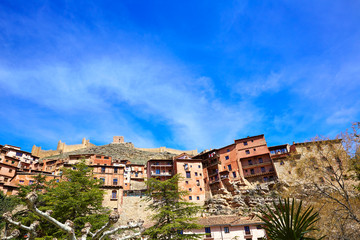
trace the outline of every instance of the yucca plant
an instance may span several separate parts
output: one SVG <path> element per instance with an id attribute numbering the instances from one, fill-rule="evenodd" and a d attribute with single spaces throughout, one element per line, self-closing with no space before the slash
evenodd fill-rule
<path id="1" fill-rule="evenodd" d="M 307 235 L 312 232 L 319 230 L 313 225 L 319 220 L 319 213 L 314 211 L 313 207 L 308 207 L 304 212 L 302 209 L 302 200 L 297 204 L 295 203 L 295 199 L 292 199 L 291 204 L 289 198 L 283 200 L 279 199 L 278 203 L 274 201 L 273 204 L 273 209 L 266 205 L 266 209 L 261 210 L 262 216 L 260 216 L 261 220 L 264 221 L 264 228 L 266 232 L 269 239 L 274 240 L 318 240 Z M 319 240 L 324 238 L 326 236 L 322 236 Z"/>

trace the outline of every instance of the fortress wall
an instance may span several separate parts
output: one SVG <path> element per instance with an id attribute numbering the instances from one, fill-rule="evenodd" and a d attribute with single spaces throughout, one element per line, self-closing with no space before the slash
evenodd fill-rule
<path id="1" fill-rule="evenodd" d="M 144 197 L 132 196 L 124 196 L 123 198 L 123 202 L 122 207 L 120 213 L 121 218 L 118 222 L 126 223 L 129 219 L 133 219 L 135 220 L 142 219 L 146 221 L 144 222 L 148 222 L 150 221 L 149 217 L 153 214 L 150 210 L 146 211 L 146 208 L 149 204 L 149 202 L 143 201 Z"/>
<path id="2" fill-rule="evenodd" d="M 41 147 L 38 147 L 34 145 L 31 152 L 33 154 L 31 155 L 37 156 L 41 158 L 57 155 L 61 153 L 74 151 L 77 150 L 94 146 L 97 146 L 89 142 L 91 141 L 84 138 L 81 144 L 68 145 L 60 140 L 59 141 L 56 150 L 42 150 Z"/>
<path id="3" fill-rule="evenodd" d="M 144 151 L 153 152 L 155 153 L 168 152 L 175 154 L 188 153 L 186 154 L 193 155 L 197 155 L 197 150 L 178 150 L 165 147 L 161 147 L 159 148 L 134 148 L 136 149 Z"/>

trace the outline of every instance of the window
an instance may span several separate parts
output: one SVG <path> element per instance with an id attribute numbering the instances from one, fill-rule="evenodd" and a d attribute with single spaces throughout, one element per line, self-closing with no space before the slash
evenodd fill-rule
<path id="1" fill-rule="evenodd" d="M 224 231 L 225 233 L 229 233 L 230 231 L 229 232 L 229 227 L 224 227 Z"/>
<path id="2" fill-rule="evenodd" d="M 109 157 L 104 157 L 104 159 L 109 159 Z"/>
<path id="3" fill-rule="evenodd" d="M 14 161 L 10 162 L 13 164 L 16 162 Z"/>
<path id="4" fill-rule="evenodd" d="M 16 152 L 16 156 L 21 157 L 23 154 L 19 152 Z"/>
<path id="5" fill-rule="evenodd" d="M 160 169 L 156 169 L 156 174 L 160 174 Z"/>
<path id="6" fill-rule="evenodd" d="M 179 234 L 183 234 L 183 230 L 177 230 L 178 235 Z"/>
<path id="7" fill-rule="evenodd" d="M 100 180 L 104 181 L 102 182 L 105 183 L 105 178 L 101 177 Z"/>
<path id="8" fill-rule="evenodd" d="M 190 182 L 186 181 L 184 182 L 187 184 Z"/>
<path id="9" fill-rule="evenodd" d="M 258 159 L 259 163 L 263 163 L 263 159 L 261 158 Z"/>
<path id="10" fill-rule="evenodd" d="M 246 142 L 244 142 L 244 146 L 247 146 L 249 144 Z"/>
<path id="11" fill-rule="evenodd" d="M 232 169 L 231 165 L 232 164 L 228 165 L 228 170 L 231 171 Z"/>
<path id="12" fill-rule="evenodd" d="M 113 178 L 113 185 L 117 185 L 118 181 L 119 180 L 115 178 L 114 180 Z"/>
<path id="13" fill-rule="evenodd" d="M 59 181 L 59 179 L 56 179 L 57 184 Z"/>
<path id="14" fill-rule="evenodd" d="M 24 180 L 20 180 L 19 183 L 22 184 L 24 183 Z"/>
<path id="15" fill-rule="evenodd" d="M 202 176 L 202 173 L 199 173 L 199 176 Z"/>
<path id="16" fill-rule="evenodd" d="M 211 231 L 210 227 L 205 227 L 205 233 L 206 237 L 211 237 Z"/>
<path id="17" fill-rule="evenodd" d="M 117 191 L 115 190 L 112 191 L 112 197 L 111 195 L 112 199 L 117 199 Z"/>
<path id="18" fill-rule="evenodd" d="M 116 168 L 114 168 L 114 173 L 118 173 L 118 169 Z"/>
<path id="19" fill-rule="evenodd" d="M 135 177 L 138 177 L 138 172 L 135 172 Z"/>
<path id="20" fill-rule="evenodd" d="M 196 175 L 194 176 L 198 176 L 198 173 L 197 172 L 193 173 Z"/>
<path id="21" fill-rule="evenodd" d="M 197 186 L 200 186 L 200 182 L 201 181 L 197 180 L 196 181 Z"/>
<path id="22" fill-rule="evenodd" d="M 282 161 L 281 160 L 280 165 L 284 165 L 284 162 Z"/>
<path id="23" fill-rule="evenodd" d="M 200 200 L 200 198 L 201 197 L 197 196 L 197 200 Z"/>
<path id="24" fill-rule="evenodd" d="M 192 188 L 189 188 L 189 192 L 192 192 Z"/>
<path id="25" fill-rule="evenodd" d="M 32 180 L 31 180 L 29 181 L 29 185 L 31 185 L 35 182 Z"/>
<path id="26" fill-rule="evenodd" d="M 189 196 L 189 200 L 192 200 L 192 196 Z"/>
<path id="27" fill-rule="evenodd" d="M 265 167 L 261 167 L 261 171 L 263 174 L 266 170 L 265 169 Z"/>
<path id="28" fill-rule="evenodd" d="M 246 154 L 250 154 L 250 150 L 246 150 L 245 152 Z"/>
<path id="29" fill-rule="evenodd" d="M 201 168 L 201 165 L 198 165 L 198 168 Z"/>
<path id="30" fill-rule="evenodd" d="M 253 165 L 252 160 L 248 160 L 248 165 Z"/>
<path id="31" fill-rule="evenodd" d="M 253 150 L 254 151 L 256 151 L 255 147 Z"/>
<path id="32" fill-rule="evenodd" d="M 250 169 L 251 174 L 255 174 L 255 173 L 254 169 Z"/>
<path id="33" fill-rule="evenodd" d="M 200 191 L 202 191 L 202 188 L 200 188 Z"/>
<path id="34" fill-rule="evenodd" d="M 262 226 L 261 225 L 257 225 L 256 228 L 258 229 L 262 229 Z"/>
<path id="35" fill-rule="evenodd" d="M 248 226 L 244 226 L 245 234 L 248 235 L 250 234 L 250 227 Z"/>
<path id="36" fill-rule="evenodd" d="M 12 172 L 12 169 L 9 169 L 9 172 Z"/>
<path id="37" fill-rule="evenodd" d="M 268 177 L 264 177 L 264 182 L 267 182 L 268 181 Z"/>
<path id="38" fill-rule="evenodd" d="M 105 167 L 101 167 L 101 173 L 105 173 Z"/>
<path id="39" fill-rule="evenodd" d="M 225 160 L 229 160 L 229 156 L 225 156 Z"/>
<path id="40" fill-rule="evenodd" d="M 230 152 L 230 149 L 227 149 L 227 152 Z"/>
<path id="41" fill-rule="evenodd" d="M 233 177 L 236 178 L 236 172 L 233 172 Z"/>
<path id="42" fill-rule="evenodd" d="M 191 174 L 190 171 L 187 171 L 186 174 L 186 178 L 191 178 Z"/>

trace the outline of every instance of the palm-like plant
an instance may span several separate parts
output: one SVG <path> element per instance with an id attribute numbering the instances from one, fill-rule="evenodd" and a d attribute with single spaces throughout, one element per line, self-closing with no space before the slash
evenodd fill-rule
<path id="1" fill-rule="evenodd" d="M 273 202 L 273 209 L 266 205 L 266 210 L 261 210 L 262 216 L 259 217 L 265 222 L 264 228 L 270 240 L 315 240 L 317 239 L 305 235 L 311 232 L 319 230 L 313 225 L 319 220 L 319 212 L 313 212 L 313 208 L 309 207 L 304 211 L 302 211 L 302 201 L 299 202 L 299 204 L 295 204 L 295 200 L 293 198 L 291 204 L 289 198 L 283 200 L 279 199 L 279 203 Z M 322 239 L 326 236 L 324 236 L 318 239 Z"/>

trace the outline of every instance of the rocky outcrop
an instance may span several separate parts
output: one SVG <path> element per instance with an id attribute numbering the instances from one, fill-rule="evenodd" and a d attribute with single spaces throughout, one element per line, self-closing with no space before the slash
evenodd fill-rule
<path id="1" fill-rule="evenodd" d="M 278 196 L 278 192 L 275 188 L 276 184 L 273 182 L 269 183 L 255 186 L 241 186 L 237 183 L 232 183 L 232 188 L 223 188 L 219 190 L 216 194 L 206 201 L 204 206 L 205 210 L 208 215 L 230 215 L 235 214 L 241 216 L 247 216 L 255 214 L 259 212 L 261 207 L 262 209 L 266 204 L 270 205 L 273 201 L 277 201 Z M 231 191 L 227 190 L 229 189 L 234 189 Z"/>

